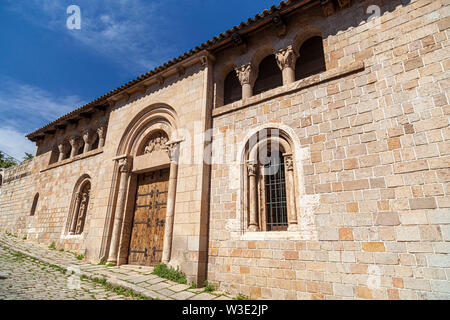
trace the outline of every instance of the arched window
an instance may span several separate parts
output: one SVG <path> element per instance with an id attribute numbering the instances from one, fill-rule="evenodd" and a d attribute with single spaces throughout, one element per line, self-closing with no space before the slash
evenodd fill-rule
<path id="1" fill-rule="evenodd" d="M 247 231 L 290 231 L 297 230 L 297 211 L 295 201 L 295 181 L 294 164 L 291 143 L 276 129 L 269 129 L 264 132 L 259 132 L 256 136 L 249 140 L 247 147 L 246 174 L 246 180 L 244 182 L 247 206 Z"/>
<path id="2" fill-rule="evenodd" d="M 77 153 L 76 151 L 76 155 L 80 155 L 83 154 L 84 150 L 85 142 L 82 140 L 80 140 L 79 143 L 79 147 Z"/>
<path id="3" fill-rule="evenodd" d="M 66 152 L 64 153 L 63 160 L 69 159 L 71 154 L 72 148 L 70 144 L 68 144 L 68 146 L 66 148 Z"/>
<path id="4" fill-rule="evenodd" d="M 230 71 L 225 79 L 224 86 L 224 105 L 237 101 L 242 99 L 242 87 L 240 83 L 235 70 Z"/>
<path id="5" fill-rule="evenodd" d="M 59 152 L 58 148 L 56 145 L 52 148 L 49 162 L 49 164 L 52 164 L 58 162 Z"/>
<path id="6" fill-rule="evenodd" d="M 276 59 L 274 54 L 272 54 L 263 59 L 259 65 L 258 72 L 258 76 L 253 89 L 253 94 L 255 95 L 272 89 L 283 85 L 282 73 L 280 69 L 277 64 Z"/>
<path id="7" fill-rule="evenodd" d="M 39 197 L 39 193 L 36 193 L 34 197 L 30 213 L 30 216 L 34 216 L 35 214 L 38 203 Z"/>
<path id="8" fill-rule="evenodd" d="M 99 136 L 96 132 L 95 135 L 94 141 L 92 145 L 91 150 L 95 150 L 98 149 L 99 145 Z"/>
<path id="9" fill-rule="evenodd" d="M 85 176 L 76 186 L 71 205 L 71 211 L 69 216 L 68 233 L 70 235 L 79 235 L 83 233 L 87 213 L 88 213 L 89 202 L 91 189 L 91 183 L 89 177 Z"/>
<path id="10" fill-rule="evenodd" d="M 295 76 L 296 80 L 299 80 L 321 72 L 326 71 L 326 67 L 325 60 L 322 37 L 318 36 L 310 38 L 303 43 L 299 50 L 299 57 L 296 62 L 295 71 Z"/>

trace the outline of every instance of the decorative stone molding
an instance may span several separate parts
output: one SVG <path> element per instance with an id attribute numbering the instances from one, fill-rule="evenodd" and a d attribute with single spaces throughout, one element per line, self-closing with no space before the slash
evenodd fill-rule
<path id="1" fill-rule="evenodd" d="M 285 163 L 285 167 L 287 171 L 293 171 L 294 169 L 294 165 L 293 158 L 291 154 L 287 154 L 289 155 L 284 155 Z"/>
<path id="2" fill-rule="evenodd" d="M 243 54 L 247 52 L 247 44 L 243 37 L 238 33 L 236 32 L 231 35 L 231 37 L 232 41 L 235 47 L 239 48 L 241 54 Z"/>
<path id="3" fill-rule="evenodd" d="M 239 80 L 242 86 L 246 84 L 251 84 L 249 85 L 253 86 L 255 81 L 256 81 L 257 75 L 255 69 L 252 64 L 253 63 L 249 63 L 244 65 L 243 65 L 235 69 Z"/>
<path id="4" fill-rule="evenodd" d="M 181 66 L 177 66 L 176 70 L 177 69 L 178 76 L 180 77 L 184 76 L 185 72 L 185 67 L 184 67 L 180 65 Z"/>
<path id="5" fill-rule="evenodd" d="M 165 80 L 164 77 L 160 76 L 158 76 L 155 78 L 159 86 L 162 86 L 163 85 Z"/>
<path id="6" fill-rule="evenodd" d="M 338 4 L 340 8 L 340 9 L 347 8 L 351 5 L 351 0 L 337 0 Z"/>
<path id="7" fill-rule="evenodd" d="M 68 150 L 69 144 L 68 146 L 67 141 L 62 141 L 64 142 L 59 143 L 57 147 L 58 147 L 58 150 L 60 154 L 65 154 Z"/>
<path id="8" fill-rule="evenodd" d="M 321 5 L 324 16 L 327 17 L 333 14 L 335 11 L 334 5 L 332 1 L 330 0 L 321 0 Z"/>
<path id="9" fill-rule="evenodd" d="M 84 223 L 87 210 L 88 202 L 89 201 L 90 189 L 85 192 L 81 193 L 79 197 L 80 201 L 80 206 L 78 216 L 76 220 L 76 226 L 75 233 L 77 234 L 81 234 L 83 230 Z"/>
<path id="10" fill-rule="evenodd" d="M 168 141 L 168 136 L 160 132 L 155 135 L 154 135 L 149 139 L 145 148 L 144 149 L 144 154 L 152 154 L 153 152 L 157 152 L 166 149 L 166 144 Z"/>
<path id="11" fill-rule="evenodd" d="M 106 125 L 102 125 L 98 128 L 97 129 L 97 133 L 99 137 L 99 146 L 100 148 L 104 146 L 106 131 Z"/>
<path id="12" fill-rule="evenodd" d="M 83 153 L 85 153 L 91 150 L 92 142 L 93 144 L 95 136 L 93 131 L 89 129 L 88 129 L 84 131 L 82 135 L 82 138 L 85 144 L 84 147 Z"/>
<path id="13" fill-rule="evenodd" d="M 169 156 L 171 162 L 177 162 L 179 158 L 180 146 L 180 142 L 181 144 L 182 140 L 178 140 L 176 141 L 170 141 L 166 143 L 165 142 L 166 147 L 165 149 L 167 152 Z"/>
<path id="14" fill-rule="evenodd" d="M 81 141 L 80 137 L 76 136 L 73 136 L 69 138 L 69 142 L 72 148 L 70 157 L 73 158 L 78 152 L 82 144 L 81 145 Z"/>
<path id="15" fill-rule="evenodd" d="M 257 172 L 258 168 L 257 164 L 251 163 L 247 163 L 247 172 L 249 176 L 255 176 Z"/>
<path id="16" fill-rule="evenodd" d="M 278 65 L 281 70 L 283 70 L 286 68 L 290 68 L 295 70 L 295 66 L 297 59 L 298 55 L 295 51 L 293 46 L 291 45 L 286 48 L 284 48 L 275 53 L 276 60 Z"/>
<path id="17" fill-rule="evenodd" d="M 131 169 L 131 163 L 130 159 L 129 159 L 125 157 L 118 160 L 119 171 L 122 173 L 129 173 Z"/>
<path id="18" fill-rule="evenodd" d="M 281 38 L 282 37 L 284 37 L 287 33 L 287 27 L 280 14 L 278 13 L 280 12 L 276 12 L 272 14 L 272 23 L 275 28 L 276 28 L 277 36 Z"/>

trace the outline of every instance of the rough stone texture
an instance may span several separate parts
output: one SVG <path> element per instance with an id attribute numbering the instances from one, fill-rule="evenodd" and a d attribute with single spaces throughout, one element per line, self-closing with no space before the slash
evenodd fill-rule
<path id="1" fill-rule="evenodd" d="M 212 167 L 208 280 L 221 284 L 220 288 L 258 298 L 292 299 L 436 299 L 449 298 L 448 221 L 450 215 L 448 160 L 449 149 L 448 66 L 449 48 L 448 22 L 449 1 L 419 0 L 403 5 L 398 1 L 382 2 L 364 1 L 326 19 L 312 16 L 301 20 L 302 25 L 311 26 L 303 31 L 295 28 L 295 21 L 290 21 L 293 34 L 288 33 L 283 42 L 289 44 L 290 39 L 306 39 L 315 27 L 323 34 L 327 68 L 336 70 L 358 61 L 364 61 L 364 70 L 322 83 L 310 81 L 311 86 L 297 91 L 285 91 L 286 86 L 252 98 L 251 103 L 233 104 L 239 107 L 219 106 L 214 113 L 214 141 L 233 141 L 223 153 L 220 145 L 213 152 L 213 156 L 235 160 L 241 157 L 239 148 L 250 132 L 269 124 L 287 130 L 298 143 L 297 148 L 309 156 L 297 161 L 299 183 L 304 188 L 298 188 L 299 207 L 308 210 L 301 202 L 312 203 L 314 235 L 301 229 L 298 233 L 300 240 L 289 240 L 289 236 L 266 240 L 262 236 L 250 240 L 245 231 L 246 214 L 241 205 L 240 167 L 223 162 Z M 249 40 L 248 55 L 241 56 L 229 51 L 215 60 L 218 69 L 230 59 L 244 63 L 257 51 L 258 45 Z M 381 5 L 381 17 L 368 23 L 360 15 L 371 4 Z M 267 35 L 265 39 L 276 47 L 280 41 Z M 434 248 L 444 248 L 445 254 L 437 253 Z"/>
<path id="2" fill-rule="evenodd" d="M 28 241 L 21 240 L 15 237 L 0 234 L 0 300 L 91 300 L 95 299 L 106 300 L 130 300 L 141 299 L 130 295 L 118 294 L 99 283 L 94 282 L 90 278 L 105 279 L 107 283 L 127 290 L 131 289 L 135 293 L 147 298 L 163 300 L 184 300 L 188 299 L 211 300 L 219 297 L 223 300 L 231 300 L 230 296 L 217 292 L 215 296 L 202 291 L 190 292 L 188 285 L 178 284 L 152 274 L 153 268 L 141 266 L 134 266 L 126 265 L 118 267 L 110 267 L 103 265 L 93 265 L 76 259 L 74 253 L 62 252 Z M 158 288 L 151 289 L 142 279 L 158 279 Z M 64 273 L 60 269 L 68 270 Z"/>
<path id="3" fill-rule="evenodd" d="M 381 16 L 370 21 L 365 9 L 375 1 L 353 1 L 351 6 L 325 18 L 319 5 L 287 17 L 287 32 L 281 39 L 273 27 L 249 35 L 244 46 L 232 46 L 214 53 L 214 59 L 195 57 L 190 64 L 146 86 L 120 95 L 103 111 L 45 135 L 39 142 L 36 158 L 4 171 L 0 196 L 0 232 L 8 231 L 48 246 L 53 240 L 57 247 L 84 253 L 88 261 L 96 263 L 108 256 L 115 210 L 118 206 L 118 168 L 115 159 L 125 155 L 144 165 L 152 160 L 138 161 L 134 143 L 141 132 L 133 132 L 133 126 L 144 114 L 153 113 L 170 118 L 172 128 L 184 129 L 177 137 L 182 139 L 176 187 L 176 199 L 170 264 L 182 268 L 189 280 L 202 285 L 205 278 L 225 291 L 265 299 L 448 299 L 450 222 L 450 165 L 450 140 L 448 95 L 449 49 L 449 2 L 444 0 L 378 1 Z M 284 132 L 292 143 L 294 181 L 287 189 L 295 192 L 291 207 L 297 208 L 298 227 L 282 232 L 248 232 L 248 199 L 243 170 L 244 151 L 248 138 L 263 128 L 275 128 Z M 267 56 L 290 46 L 299 47 L 308 37 L 323 36 L 326 71 L 223 106 L 223 82 L 228 73 L 241 66 L 256 66 Z M 84 127 L 95 128 L 101 123 L 107 123 L 105 146 L 53 164 L 54 148 L 64 138 L 81 133 Z M 65 232 L 75 185 L 84 174 L 92 179 L 91 197 L 85 229 L 81 236 L 68 236 Z M 133 179 L 137 168 L 131 168 L 132 178 L 126 180 L 123 227 L 120 236 L 120 263 L 124 263 L 134 203 Z M 144 284 L 149 293 L 154 288 L 172 291 L 157 279 L 136 278 L 134 286 Z M 212 166 L 201 162 L 211 149 L 201 138 L 211 126 L 212 130 Z M 29 216 L 36 192 L 39 198 L 35 216 Z M 120 269 L 134 280 L 133 268 Z M 246 93 L 250 92 L 251 84 L 246 83 Z"/>

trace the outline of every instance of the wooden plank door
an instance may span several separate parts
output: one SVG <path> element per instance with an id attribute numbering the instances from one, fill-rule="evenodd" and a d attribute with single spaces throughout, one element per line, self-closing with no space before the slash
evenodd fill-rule
<path id="1" fill-rule="evenodd" d="M 166 214 L 168 190 L 169 169 L 164 169 L 153 172 L 139 175 L 136 196 L 134 215 L 128 259 L 128 263 L 132 264 L 153 266 L 161 262 L 163 246 L 165 218 Z"/>

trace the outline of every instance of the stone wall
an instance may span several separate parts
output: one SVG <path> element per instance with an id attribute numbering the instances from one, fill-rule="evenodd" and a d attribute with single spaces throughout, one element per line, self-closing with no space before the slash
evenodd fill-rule
<path id="1" fill-rule="evenodd" d="M 275 48 L 288 44 L 289 39 L 308 38 L 308 29 L 319 30 L 323 36 L 328 71 L 227 106 L 218 105 L 214 112 L 213 159 L 219 159 L 212 167 L 208 279 L 234 294 L 240 293 L 257 298 L 284 299 L 433 299 L 450 297 L 450 216 L 449 179 L 450 140 L 448 99 L 449 41 L 448 34 L 450 5 L 448 1 L 419 0 L 403 4 L 398 1 L 362 1 L 325 19 L 313 13 L 292 18 L 293 23 L 303 24 L 308 27 L 293 27 L 282 41 L 266 33 L 263 39 Z M 297 199 L 302 219 L 312 218 L 297 232 L 246 232 L 245 217 L 248 213 L 242 206 L 241 163 L 243 148 L 250 134 L 263 127 L 280 128 L 290 134 L 297 147 L 296 159 L 298 178 Z M 215 62 L 218 71 L 232 59 L 237 66 L 257 52 L 258 41 L 250 39 L 248 53 L 242 56 L 236 51 L 225 52 Z M 374 4 L 381 6 L 381 17 L 367 22 L 366 8 Z M 220 71 L 215 81 L 220 82 Z"/>

